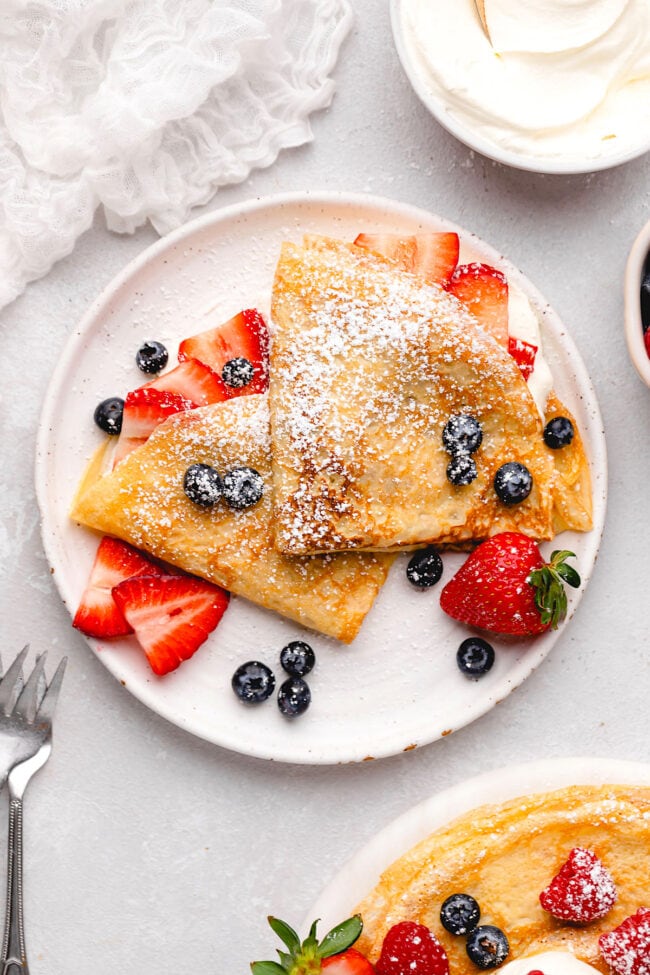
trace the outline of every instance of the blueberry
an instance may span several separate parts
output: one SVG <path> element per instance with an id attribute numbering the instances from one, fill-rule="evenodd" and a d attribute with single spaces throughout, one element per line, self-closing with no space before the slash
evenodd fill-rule
<path id="1" fill-rule="evenodd" d="M 238 357 L 230 360 L 225 363 L 222 369 L 222 378 L 225 384 L 234 388 L 241 388 L 246 386 L 252 381 L 254 374 L 254 368 L 252 364 L 248 359 L 242 357 Z"/>
<path id="2" fill-rule="evenodd" d="M 447 467 L 446 474 L 449 481 L 456 486 L 466 486 L 473 482 L 477 476 L 477 471 L 475 462 L 468 454 L 462 453 L 458 453 L 453 456 Z"/>
<path id="3" fill-rule="evenodd" d="M 249 661 L 239 666 L 233 675 L 231 682 L 234 692 L 243 702 L 252 704 L 259 703 L 269 698 L 275 689 L 275 676 L 269 667 L 257 661 Z"/>
<path id="4" fill-rule="evenodd" d="M 242 510 L 254 505 L 261 499 L 264 489 L 264 482 L 262 476 L 252 468 L 242 466 L 231 469 L 223 477 L 223 498 L 232 509 Z"/>
<path id="5" fill-rule="evenodd" d="M 430 547 L 415 553 L 408 563 L 406 570 L 407 579 L 415 587 L 423 589 L 433 586 L 440 580 L 443 570 L 442 560 L 435 548 Z"/>
<path id="6" fill-rule="evenodd" d="M 281 686 L 278 693 L 278 706 L 282 714 L 288 717 L 295 717 L 304 713 L 309 707 L 311 700 L 311 693 L 308 685 L 301 677 L 289 677 Z"/>
<path id="7" fill-rule="evenodd" d="M 482 430 L 480 424 L 474 417 L 465 414 L 451 415 L 443 430 L 442 437 L 444 448 L 452 455 L 459 453 L 472 454 L 478 449 L 482 441 Z"/>
<path id="8" fill-rule="evenodd" d="M 486 641 L 477 637 L 469 637 L 460 644 L 456 657 L 458 666 L 461 672 L 471 679 L 477 679 L 487 673 L 493 666 L 495 659 L 495 652 L 492 646 Z"/>
<path id="9" fill-rule="evenodd" d="M 532 490 L 533 480 L 529 470 L 522 464 L 518 462 L 508 462 L 500 467 L 495 474 L 494 483 L 495 492 L 502 503 L 509 506 L 520 503 L 526 499 Z"/>
<path id="10" fill-rule="evenodd" d="M 222 481 L 217 471 L 209 465 L 203 464 L 194 464 L 187 469 L 184 476 L 183 486 L 186 496 L 194 503 L 206 508 L 213 507 L 221 498 L 223 491 Z"/>
<path id="11" fill-rule="evenodd" d="M 124 404 L 124 400 L 118 397 L 111 397 L 99 403 L 94 412 L 94 421 L 102 430 L 110 435 L 117 435 L 121 432 Z"/>
<path id="12" fill-rule="evenodd" d="M 572 422 L 568 418 L 561 416 L 556 416 L 549 421 L 545 426 L 543 436 L 545 444 L 552 449 L 559 449 L 568 445 L 572 442 L 574 435 L 574 430 Z"/>
<path id="13" fill-rule="evenodd" d="M 462 893 L 450 895 L 443 903 L 440 912 L 440 920 L 444 928 L 452 934 L 457 935 L 465 935 L 476 927 L 480 918 L 480 910 L 479 905 L 475 899 L 469 895 Z"/>
<path id="14" fill-rule="evenodd" d="M 312 671 L 316 661 L 315 654 L 311 646 L 302 641 L 292 641 L 281 650 L 280 657 L 281 665 L 286 672 L 292 676 L 297 677 L 303 677 Z"/>
<path id="15" fill-rule="evenodd" d="M 640 290 L 641 315 L 643 331 L 645 332 L 650 329 L 650 257 L 646 261 L 645 271 L 642 278 Z"/>
<path id="16" fill-rule="evenodd" d="M 149 340 L 142 345 L 136 354 L 136 364 L 141 371 L 148 374 L 152 374 L 160 372 L 166 365 L 168 361 L 168 351 L 162 343 L 154 340 Z"/>
<path id="17" fill-rule="evenodd" d="M 490 969 L 495 968 L 502 964 L 509 954 L 509 943 L 506 936 L 498 927 L 491 925 L 484 925 L 474 928 L 467 938 L 466 947 L 467 954 L 472 962 L 482 969 Z"/>

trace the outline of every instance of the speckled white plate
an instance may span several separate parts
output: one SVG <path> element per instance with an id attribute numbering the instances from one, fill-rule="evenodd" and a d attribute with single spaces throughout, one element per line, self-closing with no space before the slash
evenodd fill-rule
<path id="1" fill-rule="evenodd" d="M 469 682 L 457 670 L 454 653 L 467 632 L 439 611 L 438 589 L 416 592 L 404 579 L 405 556 L 398 561 L 354 644 L 347 647 L 309 632 L 242 599 L 234 598 L 219 627 L 193 658 L 165 678 L 155 678 L 133 638 L 88 643 L 118 681 L 147 706 L 193 734 L 244 754 L 297 763 L 349 762 L 389 755 L 433 741 L 479 717 L 522 682 L 544 658 L 564 629 L 516 645 L 494 640 L 498 662 L 482 681 Z M 202 327 L 201 316 L 216 304 L 225 320 L 246 305 L 268 312 L 272 279 L 281 241 L 310 231 L 353 239 L 359 230 L 414 232 L 457 229 L 462 239 L 461 261 L 479 259 L 498 266 L 527 293 L 540 314 L 546 355 L 554 373 L 556 390 L 577 418 L 591 462 L 595 505 L 595 530 L 585 535 L 565 533 L 560 544 L 576 553 L 584 589 L 593 567 L 602 530 L 606 496 L 606 455 L 602 424 L 593 389 L 576 348 L 557 316 L 517 270 L 476 237 L 425 211 L 371 196 L 317 193 L 276 196 L 217 211 L 178 230 L 145 251 L 98 297 L 71 338 L 54 373 L 44 404 L 37 446 L 36 478 L 44 544 L 63 600 L 74 615 L 96 551 L 97 537 L 69 521 L 68 510 L 87 460 L 103 436 L 91 420 L 95 404 L 110 395 L 122 395 L 144 381 L 133 360 L 141 341 L 153 337 L 167 344 L 173 356 L 178 341 Z M 279 651 L 287 641 L 298 638 L 309 639 L 319 659 L 310 680 L 313 701 L 309 712 L 292 723 L 282 717 L 272 699 L 251 710 L 237 701 L 229 684 L 237 665 L 254 657 L 271 665 L 280 681 Z M 451 577 L 463 556 L 446 554 L 443 581 Z M 570 593 L 570 614 L 575 610 L 583 589 Z"/>
<path id="2" fill-rule="evenodd" d="M 433 832 L 481 805 L 505 802 L 516 797 L 551 791 L 575 785 L 625 784 L 650 786 L 650 764 L 604 758 L 587 757 L 547 759 L 490 771 L 464 781 L 425 800 L 402 814 L 378 833 L 346 863 L 325 889 L 304 920 L 303 927 L 306 932 L 313 919 L 320 918 L 320 930 L 322 934 L 349 916 L 360 902 L 376 886 L 382 872 L 406 852 Z"/>

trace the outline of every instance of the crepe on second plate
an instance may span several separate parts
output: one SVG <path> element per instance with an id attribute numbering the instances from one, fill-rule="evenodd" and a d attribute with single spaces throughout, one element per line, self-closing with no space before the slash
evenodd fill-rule
<path id="1" fill-rule="evenodd" d="M 271 407 L 276 545 L 286 555 L 349 550 L 392 550 L 431 543 L 458 545 L 506 530 L 520 531 L 538 540 L 553 538 L 555 496 L 566 493 L 550 450 L 543 444 L 541 415 L 513 358 L 479 327 L 476 320 L 455 297 L 402 271 L 378 255 L 335 239 L 308 237 L 303 246 L 285 243 L 277 267 L 272 297 Z M 482 425 L 483 441 L 475 455 L 478 477 L 468 486 L 453 486 L 445 475 L 450 458 L 442 444 L 442 430 L 451 415 L 471 413 Z M 533 489 L 524 502 L 506 507 L 492 488 L 496 469 L 511 460 L 524 464 L 533 476 Z M 582 520 L 582 527 L 590 527 L 590 514 Z"/>
<path id="2" fill-rule="evenodd" d="M 449 934 L 440 924 L 439 911 L 445 898 L 461 891 L 475 897 L 481 908 L 481 924 L 494 924 L 505 932 L 511 946 L 508 961 L 545 951 L 573 951 L 577 957 L 603 972 L 609 971 L 598 951 L 598 935 L 611 930 L 641 907 L 647 906 L 650 869 L 650 787 L 607 786 L 572 786 L 557 791 L 521 797 L 502 804 L 479 807 L 432 834 L 386 869 L 375 887 L 358 907 L 365 924 L 358 948 L 375 962 L 387 929 L 401 920 L 417 921 L 430 928 L 446 949 L 452 973 L 467 975 L 477 968 L 467 960 L 464 938 Z M 576 846 L 593 850 L 613 876 L 618 899 L 605 918 L 581 927 L 556 920 L 539 905 L 539 896 Z"/>
<path id="3" fill-rule="evenodd" d="M 133 451 L 110 472 L 98 478 L 96 465 L 85 479 L 74 502 L 71 517 L 79 523 L 121 539 L 173 565 L 215 583 L 262 606 L 346 643 L 354 639 L 388 573 L 392 556 L 350 553 L 333 556 L 286 559 L 274 549 L 272 534 L 271 477 L 268 395 L 251 394 L 218 404 L 176 414 L 159 426 L 144 445 Z M 245 510 L 235 512 L 222 503 L 209 510 L 190 502 L 183 490 L 183 477 L 189 465 L 206 462 L 222 473 L 237 466 L 250 466 L 264 477 L 265 489 L 261 502 Z"/>

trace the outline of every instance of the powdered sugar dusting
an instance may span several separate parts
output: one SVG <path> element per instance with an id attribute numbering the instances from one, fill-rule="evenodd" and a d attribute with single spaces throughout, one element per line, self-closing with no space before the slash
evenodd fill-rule
<path id="1" fill-rule="evenodd" d="M 489 432 L 500 425 L 499 439 L 509 438 L 516 460 L 517 444 L 540 435 L 540 419 L 528 389 L 511 357 L 479 326 L 460 301 L 440 288 L 393 269 L 385 260 L 338 242 L 311 239 L 303 250 L 286 245 L 278 270 L 274 300 L 275 333 L 272 354 L 272 420 L 280 528 L 277 536 L 282 549 L 291 552 L 361 547 L 386 547 L 427 540 L 466 525 L 469 506 L 483 501 L 490 478 L 482 476 L 460 494 L 451 492 L 445 473 L 449 458 L 441 443 L 441 429 L 451 414 L 466 412 L 478 416 Z M 481 457 L 490 456 L 489 435 Z M 504 411 L 504 389 L 508 390 L 508 408 Z"/>

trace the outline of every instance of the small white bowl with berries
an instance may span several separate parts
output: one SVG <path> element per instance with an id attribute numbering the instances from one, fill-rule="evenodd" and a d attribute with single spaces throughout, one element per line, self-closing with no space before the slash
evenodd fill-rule
<path id="1" fill-rule="evenodd" d="M 629 254 L 626 267 L 624 283 L 624 314 L 625 334 L 629 355 L 640 377 L 646 385 L 650 387 L 650 221 L 648 221 L 636 237 Z"/>

